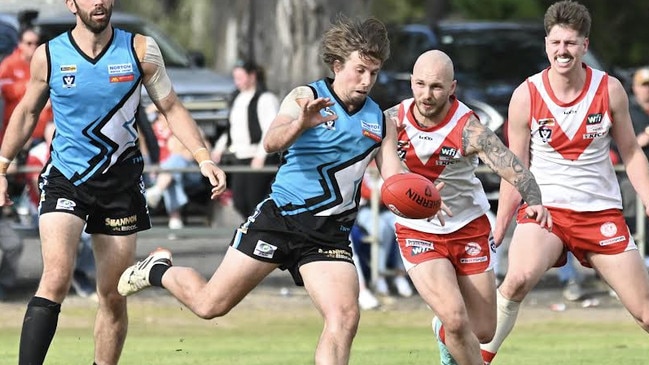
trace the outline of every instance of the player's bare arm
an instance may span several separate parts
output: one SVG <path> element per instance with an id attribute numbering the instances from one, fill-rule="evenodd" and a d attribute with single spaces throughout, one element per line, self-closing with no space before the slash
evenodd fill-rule
<path id="1" fill-rule="evenodd" d="M 387 113 L 384 113 L 386 133 L 385 137 L 382 141 L 381 146 L 375 158 L 376 163 L 383 179 L 385 180 L 391 176 L 400 173 L 405 172 L 405 168 L 402 163 L 397 153 L 397 138 L 396 127 L 394 123 L 386 118 L 388 118 Z"/>
<path id="2" fill-rule="evenodd" d="M 301 86 L 292 90 L 282 101 L 278 114 L 272 122 L 264 138 L 263 145 L 267 153 L 273 153 L 285 150 L 294 143 L 304 130 L 311 128 L 326 122 L 335 120 L 338 116 L 334 115 L 322 116 L 320 110 L 335 105 L 329 98 L 315 98 L 314 94 L 311 88 L 307 86 Z"/>
<path id="3" fill-rule="evenodd" d="M 134 40 L 135 48 L 143 70 L 143 83 L 151 99 L 167 120 L 171 131 L 178 139 L 193 155 L 198 164 L 202 174 L 209 179 L 213 187 L 211 198 L 213 199 L 224 191 L 226 187 L 225 173 L 211 160 L 209 151 L 199 128 L 189 112 L 182 104 L 175 93 L 171 85 L 171 81 L 168 77 L 159 47 L 153 38 L 140 35 L 136 35 Z"/>
<path id="4" fill-rule="evenodd" d="M 480 159 L 496 173 L 514 186 L 518 190 L 525 201 L 530 205 L 541 205 L 541 191 L 532 174 L 522 163 L 502 142 L 495 133 L 481 123 L 476 117 L 472 116 L 467 123 L 463 131 L 462 139 L 463 148 L 467 154 L 472 154 L 477 153 Z"/>
<path id="5" fill-rule="evenodd" d="M 611 133 L 626 168 L 627 175 L 638 195 L 646 208 L 646 214 L 649 215 L 649 163 L 645 155 L 639 146 L 632 125 L 629 110 L 629 104 L 627 95 L 621 83 L 615 78 L 609 76 L 608 88 L 609 90 L 609 104 L 612 116 L 613 122 Z"/>
<path id="6" fill-rule="evenodd" d="M 398 115 L 399 105 L 395 105 L 395 106 L 389 108 L 384 111 L 384 115 L 387 121 L 391 122 L 396 126 L 396 130 L 398 131 L 402 129 L 403 125 L 401 120 L 399 120 Z"/>

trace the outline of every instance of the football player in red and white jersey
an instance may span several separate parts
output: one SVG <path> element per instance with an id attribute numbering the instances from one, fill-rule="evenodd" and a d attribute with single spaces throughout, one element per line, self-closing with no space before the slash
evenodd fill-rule
<path id="1" fill-rule="evenodd" d="M 585 266 L 595 268 L 601 276 L 617 293 L 622 303 L 645 331 L 649 331 L 649 277 L 623 217 L 619 185 L 609 155 L 609 146 L 612 138 L 617 145 L 628 176 L 649 214 L 649 169 L 647 159 L 637 144 L 630 119 L 628 97 L 620 81 L 583 63 L 582 58 L 588 49 L 591 19 L 587 8 L 577 2 L 560 1 L 547 8 L 544 21 L 546 33 L 545 47 L 551 67 L 525 80 L 514 92 L 509 107 L 509 147 L 534 174 L 543 194 L 543 203 L 550 210 L 554 224 L 551 233 L 525 217 L 524 211 L 518 210 L 517 224 L 509 250 L 508 271 L 498 293 L 498 328 L 493 341 L 482 348 L 493 356 L 514 326 L 520 303 L 549 268 L 563 265 L 567 249 Z M 495 244 L 500 244 L 520 202 L 520 197 L 510 184 L 502 183 L 495 232 Z"/>
<path id="2" fill-rule="evenodd" d="M 551 226 L 551 219 L 547 211 L 541 204 L 541 192 L 531 173 L 511 151 L 507 149 L 496 135 L 479 121 L 473 111 L 455 97 L 456 82 L 451 59 L 441 51 L 434 50 L 423 53 L 415 63 L 411 79 L 413 97 L 386 111 L 387 116 L 396 121 L 398 128 L 398 153 L 409 170 L 427 177 L 437 184 L 444 183 L 444 189 L 440 193 L 445 204 L 454 214 L 443 216 L 441 220 L 397 218 L 396 233 L 405 267 L 419 293 L 436 314 L 433 325 L 440 344 L 442 364 L 462 364 L 483 365 L 479 342 L 491 341 L 496 325 L 496 290 L 492 261 L 491 227 L 486 215 L 489 205 L 485 192 L 475 173 L 479 158 L 504 179 L 515 185 L 528 204 L 526 213 L 541 226 Z"/>

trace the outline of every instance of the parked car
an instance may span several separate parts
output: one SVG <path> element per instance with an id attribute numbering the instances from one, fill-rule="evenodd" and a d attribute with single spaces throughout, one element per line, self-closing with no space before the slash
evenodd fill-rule
<path id="1" fill-rule="evenodd" d="M 371 96 L 384 108 L 394 105 L 399 101 L 410 96 L 410 74 L 417 57 L 426 50 L 439 49 L 446 53 L 452 58 L 455 68 L 455 77 L 458 81 L 457 95 L 463 101 L 476 108 L 479 115 L 488 119 L 481 121 L 502 136 L 501 128 L 506 117 L 509 100 L 514 89 L 527 77 L 549 66 L 544 47 L 545 32 L 542 24 L 493 21 L 443 21 L 433 26 L 422 24 L 410 24 L 390 28 L 391 56 L 382 69 Z M 584 59 L 586 63 L 595 68 L 606 69 L 590 51 Z"/>
<path id="2" fill-rule="evenodd" d="M 221 74 L 204 67 L 204 56 L 199 52 L 188 52 L 154 25 L 135 15 L 114 11 L 112 17 L 112 24 L 116 27 L 132 32 L 150 36 L 156 40 L 160 48 L 165 61 L 166 67 L 174 88 L 179 97 L 211 141 L 215 140 L 219 134 L 227 129 L 228 103 L 230 96 L 235 90 L 234 82 L 229 74 Z M 74 27 L 75 18 L 67 9 L 54 11 L 48 7 L 48 12 L 39 17 L 37 11 L 31 23 L 39 29 L 42 36 L 42 41 L 46 41 Z M 0 58 L 5 49 L 13 50 L 17 41 L 18 18 L 25 10 L 13 13 L 0 13 Z M 151 102 L 144 88 L 142 102 L 145 107 Z M 7 23 L 2 22 L 7 19 Z"/>
<path id="3" fill-rule="evenodd" d="M 476 112 L 481 121 L 504 140 L 507 111 L 510 98 L 515 88 L 529 76 L 538 72 L 549 66 L 544 47 L 545 31 L 541 23 L 528 23 L 493 21 L 443 21 L 435 25 L 415 24 L 402 25 L 390 28 L 391 57 L 387 60 L 379 75 L 371 95 L 384 109 L 393 106 L 401 100 L 411 97 L 410 76 L 414 64 L 418 56 L 426 50 L 439 49 L 448 54 L 454 62 L 455 74 L 458 84 L 456 93 L 459 98 Z M 494 197 L 499 185 L 500 178 L 494 174 L 478 174 L 487 192 Z M 607 70 L 592 52 L 588 52 L 583 60 L 592 67 Z"/>

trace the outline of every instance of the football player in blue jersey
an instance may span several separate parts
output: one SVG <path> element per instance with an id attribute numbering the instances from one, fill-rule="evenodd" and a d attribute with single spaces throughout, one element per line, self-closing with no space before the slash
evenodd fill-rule
<path id="1" fill-rule="evenodd" d="M 32 133 L 41 110 L 50 98 L 53 107 L 56 132 L 52 142 L 51 159 L 43 169 L 40 180 L 41 198 L 39 210 L 39 227 L 42 244 L 43 272 L 37 291 L 27 307 L 20 340 L 19 365 L 35 365 L 43 363 L 56 329 L 61 305 L 70 287 L 79 237 L 83 228 L 92 235 L 97 272 L 97 291 L 99 302 L 94 331 L 95 345 L 94 362 L 102 365 L 117 364 L 124 344 L 127 330 L 126 299 L 117 292 L 119 275 L 135 260 L 136 232 L 151 228 L 142 179 L 143 159 L 139 149 L 135 118 L 143 84 L 157 107 L 170 123 L 171 130 L 193 154 L 199 164 L 201 173 L 211 181 L 213 199 L 225 189 L 225 174 L 211 160 L 196 123 L 180 102 L 172 88 L 159 48 L 154 39 L 113 28 L 110 22 L 114 0 L 66 0 L 67 7 L 76 17 L 76 27 L 37 48 L 31 63 L 31 75 L 25 95 L 12 114 L 0 151 L 0 205 L 12 205 L 7 193 L 6 169 Z M 160 258 L 170 263 L 171 256 Z"/>
<path id="2" fill-rule="evenodd" d="M 143 261 L 125 271 L 120 280 L 118 291 L 124 295 L 129 295 L 151 285 L 164 287 L 201 318 L 209 319 L 225 315 L 268 275 L 277 268 L 289 271 L 297 285 L 303 285 L 323 317 L 324 325 L 315 353 L 315 364 L 348 364 L 351 346 L 359 324 L 358 278 L 353 262 L 349 236 L 358 208 L 361 181 L 367 165 L 374 159 L 384 179 L 403 171 L 396 151 L 396 126 L 385 118 L 380 108 L 368 95 L 384 62 L 389 57 L 389 42 L 385 26 L 376 19 L 359 20 L 340 17 L 325 33 L 321 44 L 322 58 L 333 73 L 333 78 L 325 78 L 294 89 L 285 98 L 263 141 L 267 153 L 281 152 L 284 160 L 278 171 L 269 197 L 258 204 L 256 210 L 237 230 L 222 263 L 208 282 L 194 269 L 169 265 L 170 251 L 159 248 Z"/>

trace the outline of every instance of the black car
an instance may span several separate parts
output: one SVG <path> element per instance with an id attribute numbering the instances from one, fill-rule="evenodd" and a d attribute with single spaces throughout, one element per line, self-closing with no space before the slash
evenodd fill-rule
<path id="1" fill-rule="evenodd" d="M 151 23 L 135 15 L 121 12 L 114 11 L 111 20 L 114 26 L 131 32 L 150 36 L 155 39 L 159 46 L 175 91 L 206 135 L 211 141 L 215 140 L 221 132 L 227 129 L 228 107 L 228 101 L 235 88 L 232 78 L 229 74 L 220 74 L 204 66 L 201 61 L 205 58 L 199 53 L 187 51 Z M 9 53 L 15 48 L 18 38 L 19 19 L 37 28 L 41 34 L 42 41 L 47 41 L 56 36 L 69 30 L 74 26 L 76 18 L 66 9 L 57 8 L 40 14 L 38 9 L 23 10 L 15 12 L 0 12 L 0 58 Z M 144 88 L 142 100 L 144 107 L 151 102 Z"/>

